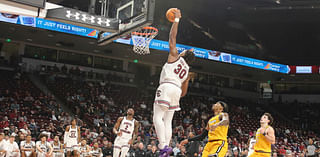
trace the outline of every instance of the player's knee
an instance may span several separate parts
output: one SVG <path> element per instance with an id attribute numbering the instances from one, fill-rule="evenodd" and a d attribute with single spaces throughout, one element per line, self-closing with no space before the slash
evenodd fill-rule
<path id="1" fill-rule="evenodd" d="M 155 115 L 154 113 L 153 118 L 153 122 L 157 124 L 158 124 L 159 121 L 157 120 L 160 119 L 156 116 Z"/>

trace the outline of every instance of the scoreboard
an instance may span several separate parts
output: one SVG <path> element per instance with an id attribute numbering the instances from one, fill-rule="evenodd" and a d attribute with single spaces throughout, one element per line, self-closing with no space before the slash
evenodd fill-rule
<path id="1" fill-rule="evenodd" d="M 289 66 L 290 70 L 290 72 L 288 73 L 293 74 L 318 74 L 320 73 L 319 68 L 319 66 L 315 65 L 311 65 L 301 66 L 291 65 L 293 66 Z"/>

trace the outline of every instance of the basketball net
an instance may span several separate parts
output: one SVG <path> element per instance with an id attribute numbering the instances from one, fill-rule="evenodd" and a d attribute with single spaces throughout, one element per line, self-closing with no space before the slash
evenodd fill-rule
<path id="1" fill-rule="evenodd" d="M 135 32 L 133 32 L 131 33 L 131 37 L 133 44 L 133 51 L 138 54 L 141 55 L 151 54 L 150 53 L 149 46 L 151 41 L 158 33 L 158 29 L 154 27 L 145 27 L 140 30 Z"/>

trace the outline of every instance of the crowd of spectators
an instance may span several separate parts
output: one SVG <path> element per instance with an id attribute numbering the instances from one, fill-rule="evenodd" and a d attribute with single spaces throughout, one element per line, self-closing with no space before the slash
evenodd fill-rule
<path id="1" fill-rule="evenodd" d="M 55 135 L 61 136 L 67 124 L 69 125 L 73 114 L 77 119 L 77 125 L 81 127 L 81 136 L 86 139 L 90 146 L 97 142 L 102 149 L 104 156 L 111 156 L 112 152 L 112 144 L 115 137 L 112 133 L 112 129 L 118 116 L 124 116 L 127 108 L 132 107 L 135 109 L 135 117 L 141 124 L 136 142 L 132 145 L 128 156 L 158 156 L 157 139 L 152 121 L 152 108 L 154 89 L 141 89 L 120 84 L 114 84 L 108 79 L 104 80 L 88 81 L 81 80 L 70 77 L 55 77 L 52 81 L 48 83 L 48 86 L 56 95 L 64 100 L 66 105 L 72 110 L 72 114 L 64 111 L 59 103 L 58 105 L 54 96 L 48 94 L 44 94 L 29 81 L 27 75 L 21 75 L 18 79 L 15 74 L 7 71 L 1 71 L 0 86 L 0 93 L 1 115 L 0 130 L 4 132 L 7 138 L 14 133 L 16 134 L 15 141 L 19 144 L 27 135 L 31 135 L 33 140 L 37 140 L 41 132 L 50 135 L 48 140 L 52 140 Z M 229 149 L 227 156 L 247 156 L 249 147 L 248 140 L 253 136 L 255 131 L 259 126 L 259 118 L 264 111 L 258 104 L 239 99 L 231 98 L 196 96 L 189 95 L 181 100 L 182 111 L 176 113 L 173 122 L 173 135 L 171 145 L 174 149 L 174 156 L 200 156 L 206 141 L 207 140 L 191 142 L 188 145 L 182 146 L 178 143 L 186 138 L 201 133 L 208 119 L 213 114 L 210 110 L 211 104 L 221 99 L 229 104 L 230 125 L 228 137 Z M 273 147 L 274 155 L 282 156 L 303 156 L 308 153 L 308 149 L 312 150 L 311 146 L 318 148 L 319 142 L 319 137 L 316 133 L 301 126 L 304 122 L 294 124 L 288 123 L 275 116 L 276 120 L 273 126 L 275 129 L 277 142 Z"/>

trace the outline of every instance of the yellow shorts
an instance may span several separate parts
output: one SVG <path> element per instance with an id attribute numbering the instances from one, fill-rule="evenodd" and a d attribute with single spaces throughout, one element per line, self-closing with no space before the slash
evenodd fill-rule
<path id="1" fill-rule="evenodd" d="M 202 153 L 202 157 L 206 157 L 210 156 L 215 157 L 224 157 L 226 154 L 228 150 L 228 143 L 226 141 L 220 140 L 222 141 L 218 141 L 208 142 L 204 148 L 203 152 Z"/>
<path id="2" fill-rule="evenodd" d="M 249 156 L 252 157 L 271 157 L 271 153 L 255 152 L 254 152 Z"/>

